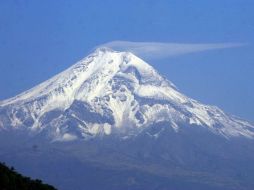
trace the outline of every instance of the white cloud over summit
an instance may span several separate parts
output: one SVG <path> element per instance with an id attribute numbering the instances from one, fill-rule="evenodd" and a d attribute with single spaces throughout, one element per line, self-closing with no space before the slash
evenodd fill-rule
<path id="1" fill-rule="evenodd" d="M 193 43 L 194 44 L 188 43 L 169 43 L 147 42 L 140 42 L 120 41 L 113 41 L 101 45 L 98 47 L 107 47 L 111 48 L 115 50 L 124 51 L 129 51 L 139 56 L 147 58 L 163 58 L 167 57 L 180 55 L 205 51 L 212 50 L 231 48 L 232 48 L 244 46 L 247 44 L 241 43 L 201 43 L 197 44 Z"/>

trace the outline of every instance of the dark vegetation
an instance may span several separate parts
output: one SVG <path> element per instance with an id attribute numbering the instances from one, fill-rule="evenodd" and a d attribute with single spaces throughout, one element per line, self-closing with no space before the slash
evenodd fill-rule
<path id="1" fill-rule="evenodd" d="M 7 167 L 4 163 L 0 163 L 0 190 L 56 190 L 54 187 L 43 183 L 41 180 L 37 179 L 33 180 L 28 177 L 26 177 L 22 175 L 15 171 L 15 170 L 12 166 L 11 168 Z"/>

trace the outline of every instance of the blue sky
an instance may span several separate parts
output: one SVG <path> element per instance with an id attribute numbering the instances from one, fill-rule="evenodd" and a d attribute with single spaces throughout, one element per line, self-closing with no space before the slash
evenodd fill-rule
<path id="1" fill-rule="evenodd" d="M 180 43 L 247 43 L 248 45 L 237 48 L 222 49 L 157 59 L 145 59 L 161 73 L 174 83 L 183 93 L 204 103 L 216 105 L 228 112 L 254 122 L 254 18 L 254 0 L 215 0 L 211 1 L 201 0 L 127 0 L 89 0 L 60 0 L 1 0 L 0 5 L 0 100 L 8 98 L 28 89 L 67 68 L 78 60 L 87 55 L 95 46 L 117 40 L 147 42 Z"/>

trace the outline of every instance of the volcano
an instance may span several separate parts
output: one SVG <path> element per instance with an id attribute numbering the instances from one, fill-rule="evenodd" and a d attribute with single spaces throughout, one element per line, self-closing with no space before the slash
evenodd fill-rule
<path id="1" fill-rule="evenodd" d="M 182 94 L 173 83 L 162 76 L 150 65 L 130 52 L 120 52 L 107 48 L 98 48 L 97 50 L 61 73 L 31 89 L 12 98 L 0 102 L 0 156 L 2 160 L 10 163 L 25 174 L 43 179 L 61 189 L 224 189 L 254 189 L 254 184 L 254 128 L 253 124 L 231 115 L 227 114 L 215 106 L 205 105 Z"/>

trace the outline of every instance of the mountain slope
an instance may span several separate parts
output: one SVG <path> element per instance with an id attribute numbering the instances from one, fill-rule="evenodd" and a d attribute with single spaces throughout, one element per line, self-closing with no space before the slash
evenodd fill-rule
<path id="1" fill-rule="evenodd" d="M 49 139 L 56 141 L 68 141 L 82 138 L 87 139 L 98 136 L 109 135 L 117 135 L 123 138 L 128 138 L 136 135 L 141 132 L 146 128 L 160 122 L 165 122 L 168 127 L 172 127 L 176 133 L 182 126 L 201 126 L 212 132 L 223 136 L 227 138 L 231 137 L 242 136 L 249 138 L 253 138 L 254 134 L 254 130 L 253 126 L 247 122 L 226 114 L 217 107 L 204 105 L 180 93 L 172 83 L 159 75 L 152 67 L 134 55 L 128 52 L 118 52 L 105 48 L 99 48 L 92 54 L 77 63 L 70 68 L 45 82 L 13 98 L 0 102 L 0 128 L 8 130 L 10 129 L 25 129 L 35 134 L 44 132 Z M 160 132 L 150 135 L 156 138 Z"/>

